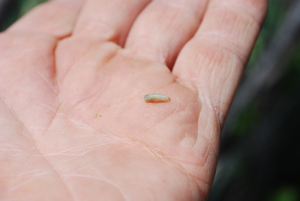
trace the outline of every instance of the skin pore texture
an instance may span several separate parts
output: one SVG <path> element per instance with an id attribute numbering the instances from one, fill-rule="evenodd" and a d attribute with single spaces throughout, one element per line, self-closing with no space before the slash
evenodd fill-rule
<path id="1" fill-rule="evenodd" d="M 32 10 L 0 35 L 0 165 L 0 200 L 55 200 L 60 201 L 103 200 L 108 201 L 188 200 L 203 201 L 207 199 L 213 181 L 219 149 L 220 132 L 235 92 L 265 16 L 267 5 L 265 0 L 84 0 L 52 0 Z M 144 94 L 168 94 L 171 102 L 145 103 Z"/>

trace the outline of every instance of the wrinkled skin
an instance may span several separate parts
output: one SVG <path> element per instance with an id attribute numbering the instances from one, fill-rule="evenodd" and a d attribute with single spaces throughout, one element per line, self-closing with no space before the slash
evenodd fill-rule
<path id="1" fill-rule="evenodd" d="M 266 13 L 266 0 L 106 0 L 53 0 L 34 9 L 0 35 L 0 200 L 60 200 L 64 201 L 73 200 L 140 200 L 206 200 L 213 180 L 217 161 L 221 128 Z M 146 93 L 161 93 L 169 96 L 172 101 L 165 103 L 146 103 L 143 98 Z"/>

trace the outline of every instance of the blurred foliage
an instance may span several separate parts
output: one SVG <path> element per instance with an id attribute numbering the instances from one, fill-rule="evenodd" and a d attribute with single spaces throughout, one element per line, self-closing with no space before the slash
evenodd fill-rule
<path id="1" fill-rule="evenodd" d="M 264 95 L 263 94 L 259 97 L 246 108 L 235 123 L 231 127 L 231 131 L 235 137 L 240 137 L 248 134 L 251 129 L 255 127 L 260 120 L 261 114 L 267 112 L 263 109 L 260 108 L 264 107 L 266 109 L 272 106 L 272 104 L 262 105 L 264 103 L 261 100 Z M 286 68 L 285 67 L 285 72 L 282 73 L 282 78 L 280 83 L 275 86 L 275 92 L 278 96 L 282 93 L 292 92 L 294 90 L 299 86 L 300 82 L 300 44 L 298 44 L 294 49 L 291 55 L 285 59 L 287 60 L 285 64 Z M 266 100 L 267 102 L 272 100 Z"/>
<path id="2" fill-rule="evenodd" d="M 267 90 L 263 90 L 248 106 L 234 123 L 230 127 L 231 136 L 222 142 L 219 164 L 222 170 L 216 178 L 209 201 L 228 201 L 235 200 L 250 201 L 254 200 L 259 201 L 300 201 L 300 175 L 299 171 L 300 167 L 300 152 L 299 145 L 300 139 L 299 122 L 300 104 L 294 104 L 300 101 L 300 46 L 299 41 L 295 41 L 294 46 L 286 56 L 282 62 L 283 68 L 274 74 L 274 77 L 279 76 L 279 79 Z M 246 76 L 252 71 L 263 53 L 268 47 L 273 36 L 285 18 L 287 10 L 293 1 L 291 0 L 269 0 L 269 8 L 267 16 L 257 41 L 245 72 Z M 270 81 L 274 78 L 270 76 Z"/>
<path id="3" fill-rule="evenodd" d="M 287 63 L 287 68 L 288 66 L 287 72 L 284 76 L 283 81 L 283 85 L 281 86 L 285 89 L 282 90 L 289 91 L 294 90 L 297 85 L 299 84 L 300 72 L 300 45 L 297 45 L 295 49 L 292 54 L 291 54 Z"/>
<path id="4" fill-rule="evenodd" d="M 31 9 L 37 5 L 41 3 L 48 1 L 46 0 L 10 0 L 5 14 L 5 20 L 2 21 L 0 25 L 0 31 L 2 31 L 6 29 L 17 20 Z"/>
<path id="5" fill-rule="evenodd" d="M 269 0 L 268 11 L 265 21 L 257 40 L 247 66 L 245 70 L 245 74 L 249 73 L 253 68 L 266 48 L 269 41 L 272 36 L 284 18 L 286 10 L 291 1 L 289 0 L 285 1 L 279 0 Z M 300 69 L 299 62 L 300 64 L 300 45 L 298 45 L 293 52 L 287 59 L 286 66 L 286 73 L 282 73 L 282 76 L 284 76 L 283 82 L 286 82 L 280 86 L 287 90 L 293 88 L 299 83 Z M 238 136 L 242 135 L 242 133 L 246 134 L 251 128 L 255 126 L 259 119 L 259 105 L 256 100 L 256 103 L 252 103 L 243 113 L 235 124 L 231 126 L 231 130 L 234 135 Z"/>
<path id="6" fill-rule="evenodd" d="M 270 38 L 276 30 L 276 29 L 281 22 L 284 17 L 286 6 L 287 8 L 287 2 L 289 1 L 275 0 L 269 0 L 268 11 L 264 24 L 259 35 L 253 51 L 247 66 L 245 73 L 246 73 L 251 70 L 254 65 L 257 61 L 264 50 Z"/>
<path id="7" fill-rule="evenodd" d="M 252 128 L 256 125 L 259 119 L 259 111 L 258 104 L 256 103 L 251 103 L 247 108 L 242 114 L 239 118 L 238 122 L 237 122 L 232 125 L 231 126 L 231 130 L 233 131 L 233 135 L 237 136 L 235 137 L 240 137 L 247 133 Z"/>
<path id="8" fill-rule="evenodd" d="M 20 5 L 19 17 L 23 15 L 28 12 L 28 11 L 34 7 L 39 4 L 48 1 L 46 0 L 24 0 L 26 1 L 22 0 L 18 0 L 18 4 Z"/>
<path id="9" fill-rule="evenodd" d="M 299 193 L 294 187 L 283 187 L 276 191 L 275 192 L 268 201 L 299 201 L 300 198 Z"/>

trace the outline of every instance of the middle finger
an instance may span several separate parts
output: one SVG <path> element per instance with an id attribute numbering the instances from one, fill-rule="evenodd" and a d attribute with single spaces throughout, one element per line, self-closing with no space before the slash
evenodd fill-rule
<path id="1" fill-rule="evenodd" d="M 194 35 L 200 24 L 204 12 L 206 8 L 207 0 L 155 0 L 143 11 L 133 26 L 126 43 L 126 47 L 133 51 L 137 55 L 171 66 L 175 59 L 178 53 L 186 42 Z"/>
<path id="2" fill-rule="evenodd" d="M 112 41 L 122 46 L 127 36 L 127 34 L 131 26 L 135 19 L 141 11 L 151 0 L 88 0 L 85 5 L 77 22 L 74 32 L 74 36 L 79 36 L 89 40 L 102 41 L 100 42 L 108 41 Z"/>

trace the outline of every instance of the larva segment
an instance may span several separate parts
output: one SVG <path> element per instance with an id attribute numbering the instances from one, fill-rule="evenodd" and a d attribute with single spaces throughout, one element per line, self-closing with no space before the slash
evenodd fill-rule
<path id="1" fill-rule="evenodd" d="M 171 100 L 167 95 L 161 94 L 148 94 L 144 96 L 145 103 L 146 102 L 167 102 Z"/>

